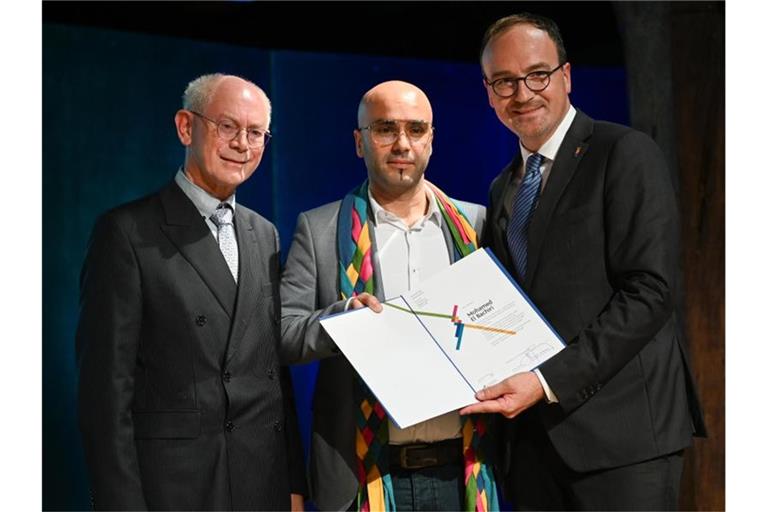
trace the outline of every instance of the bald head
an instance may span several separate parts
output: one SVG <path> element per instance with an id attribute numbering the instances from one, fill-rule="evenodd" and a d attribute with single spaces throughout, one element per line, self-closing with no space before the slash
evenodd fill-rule
<path id="1" fill-rule="evenodd" d="M 364 127 L 376 120 L 375 113 L 383 109 L 395 111 L 409 111 L 412 115 L 415 111 L 419 115 L 418 119 L 432 123 L 432 110 L 431 105 L 425 93 L 413 84 L 401 81 L 386 81 L 375 86 L 363 95 L 358 108 L 358 127 Z M 404 118 L 413 118 L 409 116 Z"/>
<path id="2" fill-rule="evenodd" d="M 357 156 L 364 159 L 368 173 L 371 193 L 383 205 L 381 201 L 407 197 L 421 197 L 423 186 L 423 176 L 432 152 L 433 131 L 432 124 L 433 115 L 430 103 L 425 93 L 413 84 L 401 81 L 388 81 L 377 85 L 364 94 L 358 107 L 358 128 L 354 132 Z"/>

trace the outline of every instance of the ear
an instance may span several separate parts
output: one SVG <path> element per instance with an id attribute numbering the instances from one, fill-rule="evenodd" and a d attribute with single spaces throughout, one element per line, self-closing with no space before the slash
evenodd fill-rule
<path id="1" fill-rule="evenodd" d="M 486 90 L 489 104 L 490 107 L 495 110 L 494 101 L 494 93 L 492 87 L 486 82 L 484 78 L 483 79 L 483 84 Z"/>
<path id="2" fill-rule="evenodd" d="M 192 115 L 188 110 L 181 109 L 176 114 L 174 119 L 176 127 L 177 135 L 181 143 L 186 147 L 191 145 L 192 141 Z"/>
<path id="3" fill-rule="evenodd" d="M 356 153 L 359 158 L 364 158 L 362 132 L 356 128 L 353 132 L 355 143 Z"/>
<path id="4" fill-rule="evenodd" d="M 570 67 L 570 63 L 565 63 L 562 69 L 565 82 L 565 85 L 566 93 L 569 94 L 571 93 L 571 82 Z"/>

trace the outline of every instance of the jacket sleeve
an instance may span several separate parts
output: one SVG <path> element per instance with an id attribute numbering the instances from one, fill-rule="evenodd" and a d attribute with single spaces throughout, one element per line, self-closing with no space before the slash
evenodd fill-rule
<path id="1" fill-rule="evenodd" d="M 564 411 L 571 412 L 587 400 L 620 370 L 651 341 L 670 318 L 673 311 L 674 274 L 676 270 L 678 219 L 676 202 L 668 171 L 661 150 L 648 136 L 636 131 L 631 131 L 617 139 L 606 161 L 602 218 L 604 233 L 604 253 L 596 256 L 605 258 L 605 266 L 612 291 L 610 299 L 576 336 L 563 351 L 541 365 L 540 370 L 555 393 Z"/>
<path id="2" fill-rule="evenodd" d="M 314 239 L 317 235 L 312 233 L 306 214 L 302 213 L 298 219 L 293 241 L 287 259 L 281 282 L 282 319 L 281 324 L 282 333 L 280 350 L 281 358 L 284 364 L 304 363 L 336 355 L 340 353 L 333 341 L 322 328 L 319 322 L 319 317 L 344 311 L 345 301 L 340 300 L 319 310 L 319 279 Z"/>
<path id="3" fill-rule="evenodd" d="M 79 421 L 86 461 L 90 476 L 94 509 L 118 509 L 146 510 L 135 444 L 131 411 L 134 392 L 134 376 L 142 317 L 142 294 L 139 268 L 134 250 L 127 236 L 113 215 L 108 214 L 97 222 L 91 237 L 85 262 L 81 274 L 80 315 L 76 338 L 76 345 L 79 369 L 78 397 L 79 403 Z"/>

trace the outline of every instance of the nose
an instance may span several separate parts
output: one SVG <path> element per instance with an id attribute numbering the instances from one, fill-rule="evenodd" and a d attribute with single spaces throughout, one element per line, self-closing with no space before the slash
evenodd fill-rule
<path id="1" fill-rule="evenodd" d="M 410 140 L 407 136 L 404 129 L 399 131 L 399 132 L 395 140 L 392 145 L 393 152 L 401 153 L 406 152 L 410 149 Z"/>
<path id="2" fill-rule="evenodd" d="M 512 97 L 515 101 L 520 103 L 524 103 L 531 99 L 535 94 L 534 92 L 530 90 L 526 84 L 522 81 L 520 81 L 515 92 Z"/>
<path id="3" fill-rule="evenodd" d="M 230 142 L 230 146 L 242 152 L 247 151 L 249 147 L 247 139 L 247 131 L 244 129 L 240 129 L 233 139 Z"/>

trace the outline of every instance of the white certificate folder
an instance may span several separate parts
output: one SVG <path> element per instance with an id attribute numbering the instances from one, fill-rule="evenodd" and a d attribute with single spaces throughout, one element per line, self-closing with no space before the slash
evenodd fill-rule
<path id="1" fill-rule="evenodd" d="M 417 289 L 387 301 L 380 314 L 364 308 L 325 317 L 320 320 L 323 327 L 381 403 L 394 423 L 401 429 L 477 402 L 474 396 L 477 391 L 516 373 L 534 369 L 566 346 L 563 341 L 502 266 L 490 250 L 480 249 L 458 261 L 445 270 L 422 282 Z"/>

